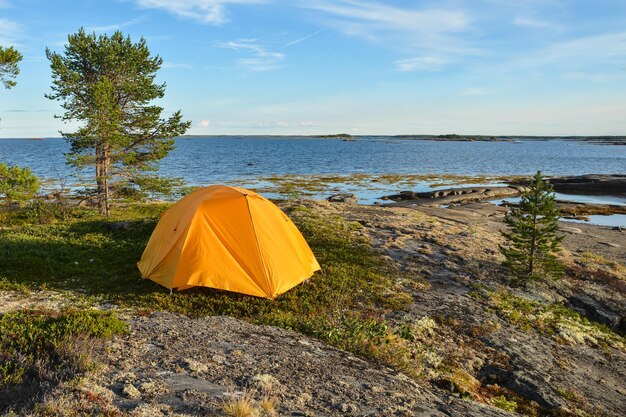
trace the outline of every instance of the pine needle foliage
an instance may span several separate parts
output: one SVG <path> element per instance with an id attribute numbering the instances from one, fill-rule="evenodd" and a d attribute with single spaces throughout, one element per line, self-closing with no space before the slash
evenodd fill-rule
<path id="1" fill-rule="evenodd" d="M 29 167 L 21 168 L 17 166 L 9 166 L 0 162 L 0 199 L 4 199 L 8 202 L 20 202 L 26 200 L 35 196 L 39 188 L 39 182 L 37 177 L 31 173 Z"/>
<path id="2" fill-rule="evenodd" d="M 18 64 L 22 60 L 22 56 L 15 48 L 11 47 L 5 48 L 0 45 L 0 82 L 7 90 L 13 87 L 17 84 L 14 80 L 20 72 Z"/>
<path id="3" fill-rule="evenodd" d="M 506 239 L 506 245 L 501 245 L 500 249 L 505 258 L 504 265 L 515 275 L 516 279 L 523 282 L 544 277 L 549 278 L 558 278 L 562 273 L 562 267 L 557 257 L 563 237 L 558 234 L 558 225 L 559 215 L 552 186 L 543 180 L 542 173 L 538 171 L 530 181 L 528 190 L 523 193 L 518 207 L 511 208 L 505 216 L 505 222 L 508 228 L 501 233 Z"/>

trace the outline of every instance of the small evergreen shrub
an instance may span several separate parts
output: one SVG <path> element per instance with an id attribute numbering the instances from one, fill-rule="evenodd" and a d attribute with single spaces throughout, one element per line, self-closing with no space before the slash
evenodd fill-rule
<path id="1" fill-rule="evenodd" d="M 563 236 L 559 236 L 557 232 L 558 228 L 559 212 L 556 206 L 555 197 L 551 184 L 545 183 L 539 170 L 530 182 L 529 189 L 522 194 L 519 206 L 510 210 L 505 217 L 505 222 L 509 229 L 502 232 L 507 241 L 500 249 L 505 258 L 504 264 L 521 282 L 542 277 L 560 277 L 563 269 L 556 255 L 560 250 L 560 246 Z"/>
<path id="2" fill-rule="evenodd" d="M 37 192 L 39 188 L 39 182 L 36 176 L 32 174 L 29 168 L 21 168 L 17 166 L 9 166 L 3 163 L 0 163 L 0 198 L 4 198 L 9 202 L 20 202 L 33 197 Z"/>

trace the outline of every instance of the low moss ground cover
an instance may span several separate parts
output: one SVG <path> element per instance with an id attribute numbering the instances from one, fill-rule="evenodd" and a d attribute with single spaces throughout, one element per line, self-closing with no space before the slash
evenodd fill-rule
<path id="1" fill-rule="evenodd" d="M 577 312 L 558 303 L 544 304 L 524 297 L 518 296 L 509 291 L 501 290 L 490 293 L 487 299 L 490 309 L 507 321 L 518 326 L 524 330 L 536 330 L 544 334 L 554 337 L 557 341 L 567 344 L 588 344 L 592 346 L 609 346 L 617 349 L 626 350 L 626 338 L 612 331 L 605 325 L 588 320 Z"/>
<path id="2" fill-rule="evenodd" d="M 87 370 L 93 365 L 92 353 L 99 341 L 127 331 L 126 325 L 112 314 L 94 311 L 69 310 L 62 312 L 39 310 L 24 310 L 6 313 L 0 317 L 0 412 L 4 413 L 33 403 L 41 395 L 59 383 Z"/>

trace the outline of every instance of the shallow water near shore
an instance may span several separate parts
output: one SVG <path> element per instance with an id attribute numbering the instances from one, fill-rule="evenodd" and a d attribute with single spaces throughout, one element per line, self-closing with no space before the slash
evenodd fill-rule
<path id="1" fill-rule="evenodd" d="M 602 204 L 611 205 L 626 206 L 626 198 L 617 196 L 598 196 L 576 195 L 559 193 L 555 193 L 556 199 L 558 200 L 582 203 Z M 622 214 L 612 214 L 608 215 L 589 215 L 585 216 L 588 220 L 565 218 L 561 218 L 562 221 L 586 224 L 591 224 L 603 226 L 615 226 L 626 227 L 626 215 Z M 512 197 L 488 201 L 494 204 L 499 205 L 504 202 L 513 203 L 519 203 L 521 197 Z"/>
<path id="2" fill-rule="evenodd" d="M 622 214 L 615 214 L 611 215 L 590 215 L 586 216 L 589 220 L 572 219 L 568 218 L 562 218 L 561 221 L 585 224 L 590 224 L 602 226 L 626 227 L 626 215 Z"/>
<path id="3" fill-rule="evenodd" d="M 555 193 L 556 200 L 583 203 L 601 204 L 612 205 L 626 206 L 626 197 L 614 196 L 600 196 L 580 195 L 557 193 Z M 504 201 L 512 203 L 519 203 L 520 199 L 519 197 L 511 197 L 500 199 L 490 201 L 496 203 L 500 203 Z"/>

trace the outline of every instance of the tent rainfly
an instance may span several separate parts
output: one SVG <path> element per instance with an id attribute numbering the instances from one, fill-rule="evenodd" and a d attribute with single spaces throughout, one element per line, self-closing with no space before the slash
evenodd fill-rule
<path id="1" fill-rule="evenodd" d="M 320 266 L 305 240 L 293 222 L 275 204 L 258 194 L 242 188 L 214 185 L 193 192 L 176 203 L 163 214 L 149 240 L 138 266 L 143 276 L 154 281 L 167 288 L 180 290 L 195 286 L 204 286 L 272 299 L 308 279 Z"/>

